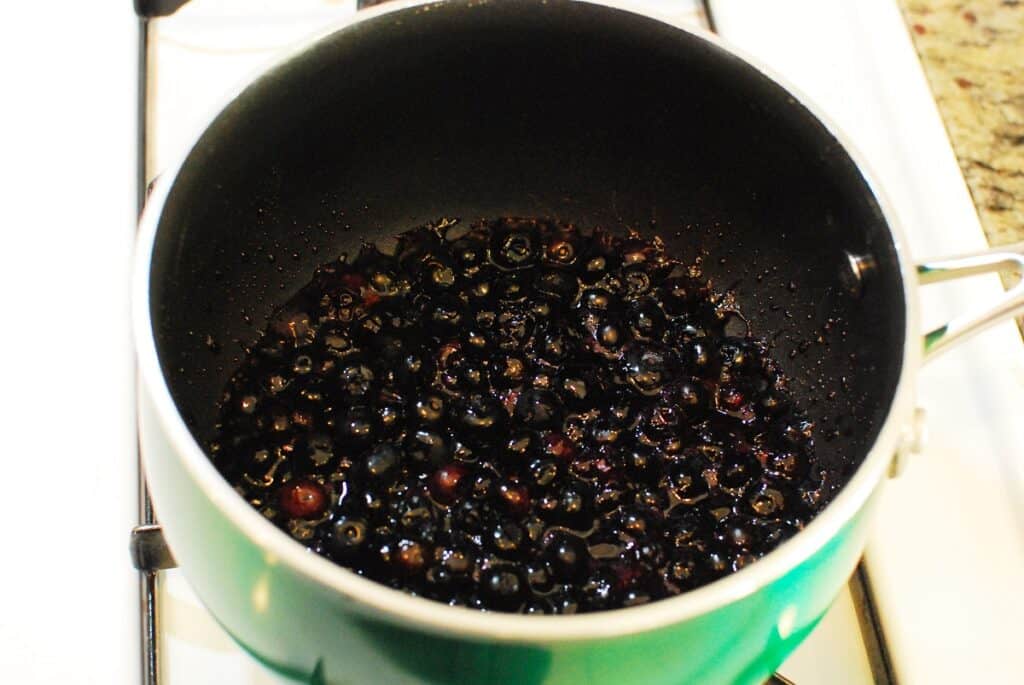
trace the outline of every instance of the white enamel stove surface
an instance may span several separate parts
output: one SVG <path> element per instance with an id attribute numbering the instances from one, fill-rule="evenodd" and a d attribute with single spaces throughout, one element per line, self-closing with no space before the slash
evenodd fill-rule
<path id="1" fill-rule="evenodd" d="M 1024 683 L 1024 651 L 1020 647 L 1020 620 L 1024 613 L 1024 347 L 1016 327 L 1009 321 L 952 350 L 922 370 L 918 383 L 919 405 L 925 409 L 930 436 L 923 453 L 910 461 L 903 475 L 889 483 L 865 558 L 898 682 L 906 684 L 985 683 Z M 866 156 L 906 232 L 912 253 L 919 258 L 944 256 L 986 249 L 985 238 L 898 8 L 893 0 L 773 0 L 714 0 L 713 9 L 721 34 L 778 70 L 821 105 Z M 991 276 L 923 289 L 923 323 L 929 328 L 997 297 L 1001 289 L 997 277 Z"/>
<path id="2" fill-rule="evenodd" d="M 974 677 L 986 673 L 986 682 L 1012 682 L 1022 672 L 1020 651 L 1012 652 L 1013 620 L 1023 614 L 1022 595 L 1012 581 L 1024 578 L 1021 496 L 1024 465 L 1022 424 L 1013 422 L 1013 408 L 1024 406 L 1024 347 L 1010 324 L 949 354 L 921 375 L 921 404 L 929 411 L 932 445 L 886 493 L 881 524 L 870 547 L 868 560 L 896 670 L 902 683 L 981 682 Z M 823 105 L 869 156 L 907 228 L 913 253 L 930 256 L 982 248 L 985 241 L 893 0 L 795 0 L 766 3 L 760 0 L 719 0 L 712 4 L 720 33 L 795 82 Z M 245 80 L 276 55 L 356 10 L 354 0 L 194 0 L 173 16 L 151 23 L 148 172 L 150 178 L 182 150 L 231 87 Z M 162 587 L 164 684 L 169 685 L 267 685 L 280 682 L 241 652 L 202 608 L 179 572 L 171 571 Z M 854 685 L 873 681 L 851 594 L 845 589 L 828 616 L 779 672 L 800 684 Z M 941 300 L 929 296 L 926 320 L 940 320 L 999 291 L 995 278 L 959 285 L 957 295 Z M 677 21 L 704 25 L 698 0 L 637 0 L 636 6 Z"/>

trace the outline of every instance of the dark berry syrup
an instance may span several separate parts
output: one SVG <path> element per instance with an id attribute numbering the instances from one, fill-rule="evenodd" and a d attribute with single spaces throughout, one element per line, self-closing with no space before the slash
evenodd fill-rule
<path id="1" fill-rule="evenodd" d="M 796 532 L 824 505 L 821 470 L 815 458 L 811 425 L 793 404 L 784 378 L 761 339 L 729 334 L 743 318 L 693 269 L 667 255 L 662 241 L 529 219 L 504 219 L 467 227 L 451 221 L 406 232 L 387 255 L 373 245 L 317 269 L 313 280 L 276 315 L 225 389 L 215 439 L 208 445 L 215 465 L 253 507 L 311 550 L 380 583 L 449 604 L 509 612 L 569 614 L 638 605 L 704 585 L 754 561 Z"/>

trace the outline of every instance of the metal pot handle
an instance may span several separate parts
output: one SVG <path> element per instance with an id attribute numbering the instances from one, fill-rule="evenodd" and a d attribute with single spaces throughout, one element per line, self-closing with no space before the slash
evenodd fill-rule
<path id="1" fill-rule="evenodd" d="M 955 343 L 962 341 L 1000 321 L 1024 313 L 1024 278 L 991 305 L 978 312 L 961 315 L 927 333 L 923 340 L 925 361 L 932 359 Z M 919 281 L 923 285 L 994 272 L 1015 272 L 1024 277 L 1024 242 L 975 254 L 936 260 L 929 260 L 916 265 Z"/>

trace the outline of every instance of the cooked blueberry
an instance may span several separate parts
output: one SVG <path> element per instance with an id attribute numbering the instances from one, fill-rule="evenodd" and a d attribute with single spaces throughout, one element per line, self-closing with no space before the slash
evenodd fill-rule
<path id="1" fill-rule="evenodd" d="M 482 575 L 480 583 L 482 595 L 497 608 L 505 610 L 511 610 L 517 608 L 523 601 L 526 596 L 527 584 L 523 578 L 514 570 L 510 567 L 498 566 L 485 571 Z"/>
<path id="2" fill-rule="evenodd" d="M 561 402 L 556 394 L 548 390 L 533 388 L 524 391 L 520 394 L 515 406 L 515 416 L 523 425 L 535 429 L 540 429 L 557 427 L 561 423 L 562 415 Z"/>
<path id="3" fill-rule="evenodd" d="M 495 526 L 491 533 L 490 542 L 497 554 L 506 558 L 510 558 L 516 556 L 520 552 L 526 538 L 522 527 L 513 521 L 504 521 Z"/>
<path id="4" fill-rule="evenodd" d="M 763 483 L 757 487 L 755 491 L 748 495 L 747 500 L 750 510 L 757 516 L 768 518 L 772 518 L 783 513 L 786 506 L 786 499 L 782 490 L 768 483 Z"/>
<path id="5" fill-rule="evenodd" d="M 695 338 L 684 343 L 680 349 L 679 354 L 681 362 L 685 370 L 697 376 L 708 376 L 716 367 L 717 362 L 714 352 L 710 347 L 711 343 L 705 338 Z"/>
<path id="6" fill-rule="evenodd" d="M 539 560 L 528 563 L 525 569 L 525 574 L 530 587 L 535 593 L 544 594 L 550 592 L 553 587 L 553 583 L 551 571 L 545 562 Z"/>
<path id="7" fill-rule="evenodd" d="M 538 261 L 542 247 L 540 243 L 539 233 L 534 226 L 524 222 L 516 222 L 499 226 L 492 234 L 490 244 L 490 254 L 492 261 L 502 269 L 524 269 L 534 266 Z"/>
<path id="8" fill-rule="evenodd" d="M 545 259 L 553 264 L 564 267 L 571 265 L 576 261 L 581 250 L 579 233 L 574 229 L 565 229 L 552 232 L 545 249 Z"/>
<path id="9" fill-rule="evenodd" d="M 729 457 L 717 476 L 719 483 L 723 488 L 734 489 L 741 489 L 753 483 L 754 479 L 760 477 L 761 469 L 759 462 L 752 455 L 739 453 Z"/>
<path id="10" fill-rule="evenodd" d="M 529 466 L 529 475 L 532 483 L 539 487 L 544 488 L 550 485 L 559 474 L 559 468 L 556 461 L 548 459 L 534 459 Z"/>
<path id="11" fill-rule="evenodd" d="M 368 444 L 375 438 L 375 419 L 374 414 L 368 406 L 358 405 L 349 408 L 342 418 L 338 427 L 338 435 L 343 448 Z"/>
<path id="12" fill-rule="evenodd" d="M 685 504 L 692 504 L 704 498 L 709 493 L 709 486 L 701 470 L 691 462 L 675 463 L 668 467 L 666 475 L 666 483 L 673 497 Z"/>
<path id="13" fill-rule="evenodd" d="M 723 543 L 731 547 L 742 549 L 749 549 L 755 546 L 758 540 L 758 531 L 750 522 L 738 517 L 731 517 L 720 523 L 716 536 Z"/>
<path id="14" fill-rule="evenodd" d="M 588 232 L 538 219 L 508 219 L 470 224 L 446 218 L 403 234 L 387 248 L 366 244 L 352 261 L 344 256 L 317 269 L 312 282 L 284 304 L 225 387 L 208 452 L 214 464 L 251 505 L 309 549 L 389 586 L 451 605 L 535 614 L 567 614 L 634 606 L 690 590 L 749 564 L 801 530 L 842 484 L 816 458 L 813 426 L 793 398 L 793 387 L 728 296 L 712 293 L 697 264 L 682 264 L 661 240 L 630 229 L 624 237 L 600 228 Z"/>
<path id="15" fill-rule="evenodd" d="M 525 486 L 511 483 L 503 483 L 498 486 L 497 494 L 504 506 L 509 513 L 518 516 L 522 516 L 530 511 L 531 500 L 528 489 Z"/>
<path id="16" fill-rule="evenodd" d="M 501 352 L 492 357 L 489 363 L 489 377 L 493 387 L 500 389 L 513 388 L 522 385 L 526 378 L 527 366 L 522 355 L 511 353 Z"/>
<path id="17" fill-rule="evenodd" d="M 444 400 L 439 394 L 429 394 L 415 399 L 413 405 L 413 417 L 420 424 L 425 425 L 429 425 L 438 423 L 444 415 L 446 405 Z"/>
<path id="18" fill-rule="evenodd" d="M 400 460 L 400 453 L 398 449 L 390 444 L 384 443 L 376 446 L 364 457 L 364 464 L 366 472 L 369 477 L 377 479 L 387 477 L 391 475 L 399 464 Z"/>
<path id="19" fill-rule="evenodd" d="M 462 435 L 472 440 L 487 440 L 500 434 L 508 416 L 500 402 L 495 398 L 486 394 L 478 393 L 470 395 L 453 405 L 452 422 Z"/>
<path id="20" fill-rule="evenodd" d="M 337 556 L 344 557 L 343 561 L 348 561 L 363 548 L 368 538 L 369 530 L 365 520 L 355 517 L 342 516 L 335 521 L 331 527 L 330 544 L 332 552 Z"/>
<path id="21" fill-rule="evenodd" d="M 551 296 L 567 304 L 573 302 L 579 292 L 580 285 L 577 277 L 568 271 L 551 269 L 543 272 L 538 275 L 535 285 L 537 291 Z"/>
<path id="22" fill-rule="evenodd" d="M 588 571 L 590 558 L 587 546 L 583 539 L 574 535 L 560 533 L 552 536 L 550 540 L 546 542 L 544 550 L 544 558 L 552 571 L 554 577 L 564 582 L 572 582 L 578 579 Z"/>
<path id="23" fill-rule="evenodd" d="M 441 433 L 423 429 L 409 430 L 404 443 L 404 451 L 412 461 L 437 466 L 446 462 L 451 453 L 449 443 Z"/>

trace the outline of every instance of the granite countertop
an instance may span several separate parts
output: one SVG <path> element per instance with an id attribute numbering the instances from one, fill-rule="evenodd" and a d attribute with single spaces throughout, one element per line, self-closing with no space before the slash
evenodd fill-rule
<path id="1" fill-rule="evenodd" d="M 898 0 L 908 25 L 990 244 L 999 245 L 1024 241 L 1024 0 L 978 0 L 971 2 L 948 0 Z"/>

